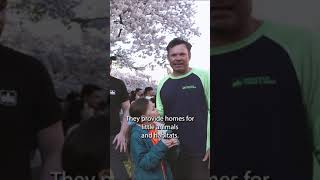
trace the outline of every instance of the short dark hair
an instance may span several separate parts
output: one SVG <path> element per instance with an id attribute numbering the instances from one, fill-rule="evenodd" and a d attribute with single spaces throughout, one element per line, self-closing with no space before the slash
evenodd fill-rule
<path id="1" fill-rule="evenodd" d="M 174 39 L 170 41 L 166 48 L 166 49 L 169 54 L 169 50 L 175 46 L 182 44 L 184 44 L 186 47 L 188 51 L 190 57 L 191 55 L 191 51 L 192 45 L 188 42 L 180 38 L 174 38 Z"/>
<path id="2" fill-rule="evenodd" d="M 93 92 L 98 91 L 103 89 L 98 86 L 93 84 L 86 84 L 84 85 L 83 86 L 81 91 L 81 95 L 82 99 L 83 97 L 91 95 Z"/>
<path id="3" fill-rule="evenodd" d="M 136 88 L 135 92 L 138 92 L 143 89 L 140 88 Z"/>
<path id="4" fill-rule="evenodd" d="M 144 95 L 145 94 L 148 92 L 153 90 L 153 88 L 151 87 L 146 87 L 144 91 Z"/>
<path id="5" fill-rule="evenodd" d="M 130 105 L 129 113 L 131 117 L 136 118 L 141 118 L 141 116 L 145 115 L 147 111 L 149 103 L 149 100 L 148 100 L 144 98 L 140 98 L 136 100 Z M 140 124 L 140 121 L 139 122 Z"/>
<path id="6" fill-rule="evenodd" d="M 118 58 L 115 56 L 111 56 L 110 59 L 112 61 L 116 60 Z"/>
<path id="7" fill-rule="evenodd" d="M 112 65 L 112 61 L 116 61 L 117 59 L 117 57 L 116 56 L 112 56 L 108 59 L 107 60 L 107 64 L 108 66 Z"/>

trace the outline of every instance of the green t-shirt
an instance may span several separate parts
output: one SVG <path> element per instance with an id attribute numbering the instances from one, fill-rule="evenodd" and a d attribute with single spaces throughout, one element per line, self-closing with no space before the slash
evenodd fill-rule
<path id="1" fill-rule="evenodd" d="M 219 147 L 224 150 L 230 148 L 232 144 L 227 142 L 221 142 L 214 137 L 217 132 L 217 139 L 223 135 L 224 140 L 234 143 L 241 138 L 246 138 L 252 140 L 251 142 L 261 147 L 270 147 L 264 145 L 270 142 L 270 146 L 276 147 L 278 142 L 279 147 L 286 145 L 292 149 L 287 149 L 285 154 L 292 154 L 293 159 L 295 151 L 299 157 L 301 152 L 308 152 L 303 150 L 305 144 L 307 149 L 307 140 L 303 131 L 289 132 L 290 130 L 299 129 L 299 126 L 304 126 L 303 120 L 307 119 L 308 131 L 312 131 L 313 143 L 314 179 L 320 179 L 319 162 L 320 164 L 320 38 L 318 33 L 305 31 L 300 29 L 271 23 L 266 21 L 261 26 L 257 31 L 250 36 L 240 41 L 230 45 L 214 48 L 211 49 L 211 58 L 213 77 L 213 107 L 215 123 L 213 125 L 213 136 L 214 146 L 218 152 L 215 156 L 232 156 L 232 151 L 223 153 L 219 151 Z M 228 135 L 229 129 L 240 133 L 235 136 L 230 133 L 230 138 Z M 244 130 L 255 129 L 255 134 L 244 133 Z M 256 151 L 268 153 L 271 149 L 265 149 L 260 151 L 258 150 L 252 152 L 252 157 Z M 306 109 L 306 114 L 307 118 L 299 118 L 303 116 L 302 108 Z M 283 139 L 274 139 L 269 142 L 270 136 L 279 137 Z M 290 138 L 284 136 L 290 136 L 296 140 L 289 145 Z M 273 131 L 266 131 L 267 127 L 273 129 Z M 267 142 L 258 142 L 258 137 L 262 141 L 269 141 Z M 300 99 L 303 107 L 299 105 Z M 239 151 L 246 148 L 241 147 Z M 276 150 L 285 151 L 280 148 Z M 239 146 L 244 141 L 240 141 Z M 235 154 L 234 159 L 238 158 Z M 218 144 L 217 148 L 214 143 Z"/>
<path id="2" fill-rule="evenodd" d="M 160 81 L 158 88 L 156 102 L 157 109 L 163 117 L 184 117 L 188 116 L 193 118 L 191 122 L 186 121 L 176 122 L 172 123 L 178 125 L 177 133 L 182 147 L 182 153 L 192 156 L 204 156 L 204 154 L 210 147 L 210 78 L 208 72 L 194 68 L 192 70 L 184 75 L 177 77 L 171 76 L 171 75 Z"/>

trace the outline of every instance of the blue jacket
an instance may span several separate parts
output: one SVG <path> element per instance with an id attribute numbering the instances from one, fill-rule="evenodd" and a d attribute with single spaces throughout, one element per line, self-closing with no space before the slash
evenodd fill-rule
<path id="1" fill-rule="evenodd" d="M 171 169 L 169 164 L 168 159 L 176 159 L 178 154 L 178 147 L 173 147 L 169 150 L 167 147 L 161 140 L 154 146 L 150 138 L 140 138 L 144 134 L 148 134 L 148 130 L 142 129 L 138 124 L 133 124 L 131 130 L 130 146 L 131 156 L 133 161 L 134 167 L 134 180 L 173 180 Z M 165 164 L 166 179 L 164 178 L 163 173 L 161 166 L 161 162 L 162 160 Z"/>

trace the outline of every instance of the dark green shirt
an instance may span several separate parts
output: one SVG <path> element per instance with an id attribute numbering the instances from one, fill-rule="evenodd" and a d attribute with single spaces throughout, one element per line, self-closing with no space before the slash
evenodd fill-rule
<path id="1" fill-rule="evenodd" d="M 273 179 L 312 179 L 312 167 L 315 171 L 314 179 L 320 179 L 318 163 L 320 159 L 320 50 L 320 38 L 314 33 L 307 32 L 300 29 L 277 25 L 265 21 L 262 26 L 248 38 L 230 45 L 211 49 L 211 55 L 213 87 L 213 120 L 213 155 L 214 171 L 219 175 L 242 175 L 249 170 L 258 175 L 268 175 Z"/>
<path id="2" fill-rule="evenodd" d="M 203 157 L 207 149 L 211 148 L 210 147 L 210 81 L 208 72 L 193 68 L 191 71 L 184 75 L 177 77 L 171 76 L 171 75 L 165 78 L 159 83 L 156 100 L 158 110 L 163 117 L 176 118 L 184 118 L 184 121 L 164 121 L 168 124 L 175 124 L 179 127 L 175 131 L 179 137 L 181 145 L 181 154 L 184 155 L 196 157 L 196 156 Z M 187 121 L 187 116 L 193 119 L 191 121 Z"/>

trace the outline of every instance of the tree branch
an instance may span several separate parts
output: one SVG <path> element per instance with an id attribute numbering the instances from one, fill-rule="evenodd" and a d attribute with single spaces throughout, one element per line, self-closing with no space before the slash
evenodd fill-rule
<path id="1" fill-rule="evenodd" d="M 87 24 L 93 21 L 104 20 L 106 20 L 108 23 L 109 19 L 110 18 L 104 17 L 98 17 L 96 18 L 71 18 L 70 21 L 75 22 L 81 24 Z"/>
<path id="2" fill-rule="evenodd" d="M 79 18 L 71 18 L 70 21 L 73 22 L 78 23 L 80 25 L 81 29 L 86 29 L 84 28 L 91 26 L 89 27 L 94 27 L 99 29 L 107 27 L 109 22 L 109 18 L 108 17 L 104 17 L 88 18 L 83 18 L 77 17 Z"/>

